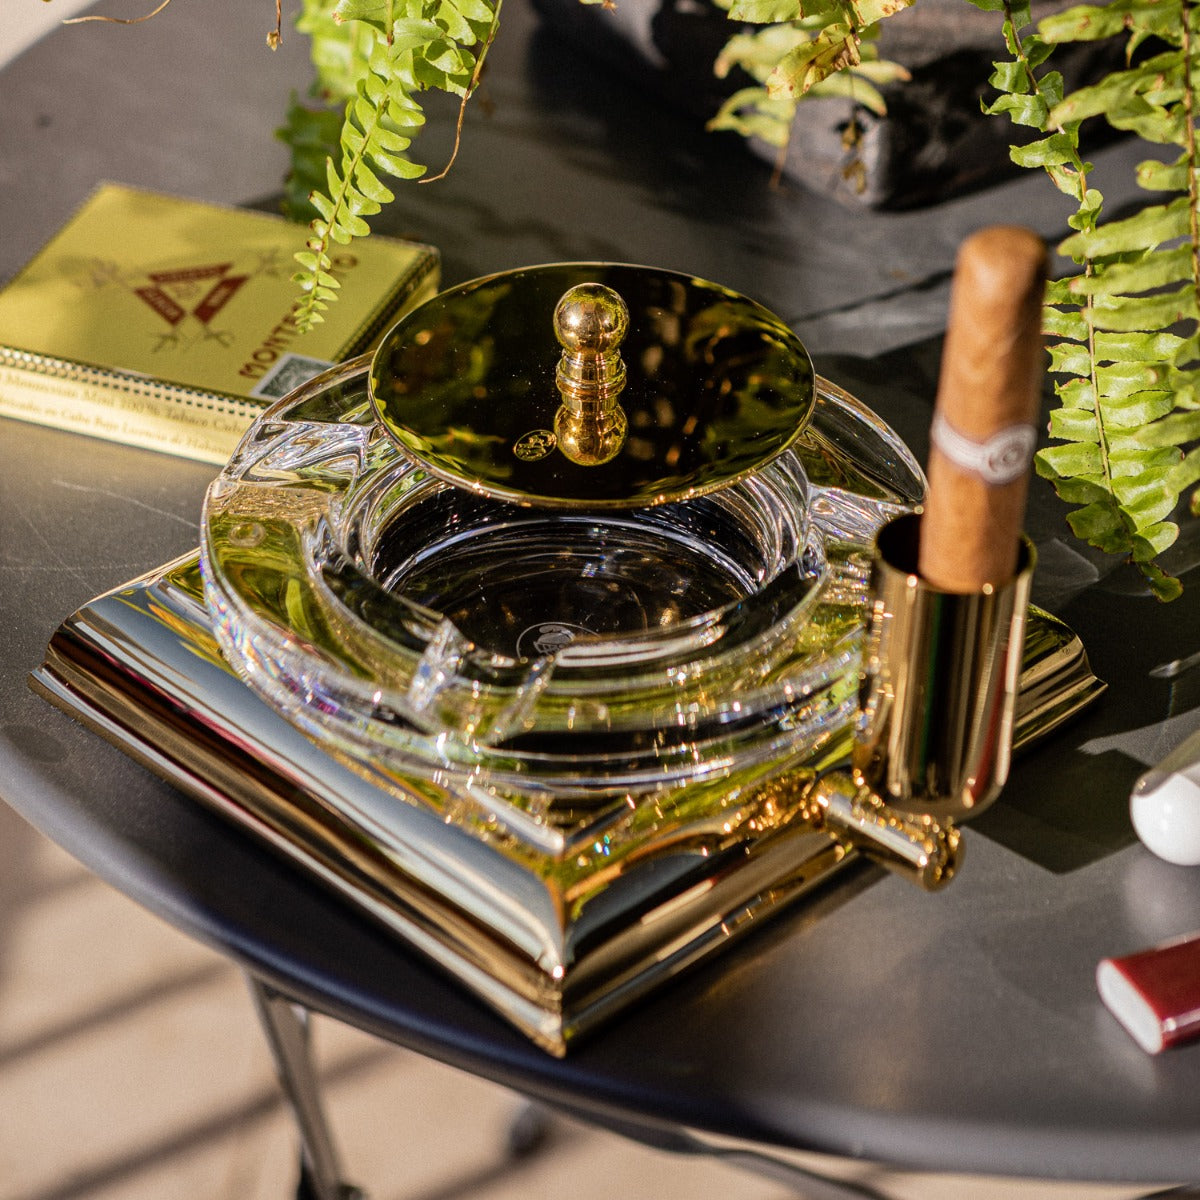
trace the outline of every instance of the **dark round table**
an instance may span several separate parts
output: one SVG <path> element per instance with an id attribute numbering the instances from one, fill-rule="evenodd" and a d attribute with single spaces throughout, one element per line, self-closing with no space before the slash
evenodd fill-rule
<path id="1" fill-rule="evenodd" d="M 1200 927 L 1200 874 L 1157 861 L 1134 841 L 1125 807 L 1131 782 L 1200 722 L 1200 579 L 1177 605 L 1159 606 L 1125 568 L 1098 560 L 1073 543 L 1048 488 L 1035 486 L 1028 526 L 1042 551 L 1037 597 L 1079 631 L 1109 692 L 1090 713 L 1020 762 L 1001 801 L 968 832 L 964 873 L 943 894 L 922 895 L 899 881 L 863 872 L 677 981 L 558 1060 L 546 1056 L 413 953 L 246 835 L 154 777 L 32 694 L 26 682 L 56 624 L 92 596 L 192 548 L 210 467 L 5 420 L 0 434 L 0 797 L 110 883 L 291 998 L 391 1040 L 596 1120 L 668 1139 L 680 1129 L 924 1168 L 1091 1180 L 1188 1180 L 1200 1175 L 1200 1045 L 1147 1058 L 1101 1006 L 1092 977 L 1097 960 Z M 874 405 L 923 453 L 949 267 L 964 232 L 1016 213 L 1053 236 L 1065 217 L 1039 179 L 1006 184 L 930 210 L 890 215 L 850 210 L 817 193 L 769 189 L 769 168 L 559 43 L 517 5 L 507 11 L 487 79 L 487 103 L 471 110 L 460 160 L 445 182 L 406 188 L 383 226 L 439 245 L 447 283 L 525 263 L 571 258 L 640 261 L 692 272 L 753 294 L 801 329 L 824 372 Z M 269 204 L 285 164 L 270 137 L 291 89 L 306 86 L 305 45 L 293 34 L 274 56 L 262 47 L 272 6 L 202 0 L 135 27 L 85 25 L 59 29 L 0 73 L 0 277 L 12 274 L 103 178 L 229 203 Z M 453 108 L 434 106 L 430 158 L 448 145 Z M 1182 571 L 1195 559 L 1194 538 L 1176 551 Z"/>

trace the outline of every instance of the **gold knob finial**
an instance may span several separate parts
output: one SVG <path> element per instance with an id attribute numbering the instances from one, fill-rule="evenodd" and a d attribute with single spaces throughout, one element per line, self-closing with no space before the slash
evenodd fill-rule
<path id="1" fill-rule="evenodd" d="M 564 349 L 564 359 L 591 359 L 613 355 L 619 360 L 618 349 L 626 334 L 629 320 L 628 309 L 620 295 L 612 289 L 596 283 L 584 283 L 568 290 L 559 300 L 554 315 L 556 337 Z"/>
<path id="2" fill-rule="evenodd" d="M 622 449 L 627 429 L 626 416 L 617 399 L 626 382 L 626 370 L 619 348 L 629 326 L 628 309 L 618 292 L 597 283 L 585 283 L 569 289 L 560 299 L 554 313 L 555 334 L 563 350 L 555 375 L 562 403 L 555 417 L 554 428 L 559 448 L 569 460 L 583 466 L 599 465 L 612 459 Z"/>

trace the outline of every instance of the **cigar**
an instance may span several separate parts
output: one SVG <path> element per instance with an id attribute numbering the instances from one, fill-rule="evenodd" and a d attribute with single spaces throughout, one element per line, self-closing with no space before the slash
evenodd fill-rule
<path id="1" fill-rule="evenodd" d="M 954 275 L 947 331 L 932 428 L 928 471 L 929 489 L 922 520 L 918 572 L 928 583 L 945 592 L 970 593 L 1005 584 L 1015 575 L 1044 370 L 1041 325 L 1047 258 L 1044 242 L 1030 230 L 999 225 L 973 234 L 960 248 Z"/>

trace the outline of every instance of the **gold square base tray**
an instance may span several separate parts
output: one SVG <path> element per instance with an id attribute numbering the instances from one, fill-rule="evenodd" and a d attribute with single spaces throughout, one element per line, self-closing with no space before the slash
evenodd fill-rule
<path id="1" fill-rule="evenodd" d="M 198 555 L 190 555 L 91 602 L 60 626 L 32 680 L 35 689 L 186 793 L 235 821 L 420 950 L 549 1052 L 562 1055 L 572 1041 L 654 987 L 735 941 L 740 934 L 832 877 L 856 854 L 788 812 L 731 822 L 724 807 L 664 824 L 619 862 L 605 862 L 604 830 L 598 830 L 588 871 L 565 885 L 554 860 L 475 821 L 463 820 L 429 787 L 325 750 L 259 699 L 228 669 L 216 645 L 202 597 Z M 1077 638 L 1055 618 L 1034 610 L 1028 623 L 1015 740 L 1017 749 L 1052 731 L 1102 692 Z M 812 769 L 831 764 L 848 751 L 850 730 Z"/>

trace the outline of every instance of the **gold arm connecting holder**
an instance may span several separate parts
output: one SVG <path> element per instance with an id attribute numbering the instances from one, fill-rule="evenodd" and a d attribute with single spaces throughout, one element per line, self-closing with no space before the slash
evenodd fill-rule
<path id="1" fill-rule="evenodd" d="M 929 891 L 943 886 L 955 872 L 963 848 L 954 821 L 981 812 L 998 794 L 1009 772 L 1027 610 L 1035 555 L 1032 545 L 1023 538 L 1017 575 L 1007 584 L 964 595 L 937 590 L 916 575 L 921 516 L 913 513 L 889 522 L 878 534 L 872 574 L 872 603 L 860 685 L 860 715 L 850 767 L 832 771 L 811 784 L 803 800 L 809 823 Z"/>
<path id="2" fill-rule="evenodd" d="M 961 841 L 958 829 L 951 823 L 941 823 L 928 816 L 906 816 L 895 812 L 851 771 L 838 770 L 820 777 L 809 789 L 804 799 L 804 817 L 814 829 L 823 830 L 840 843 L 862 853 L 873 862 L 929 891 L 938 890 L 952 878 L 960 861 Z"/>

